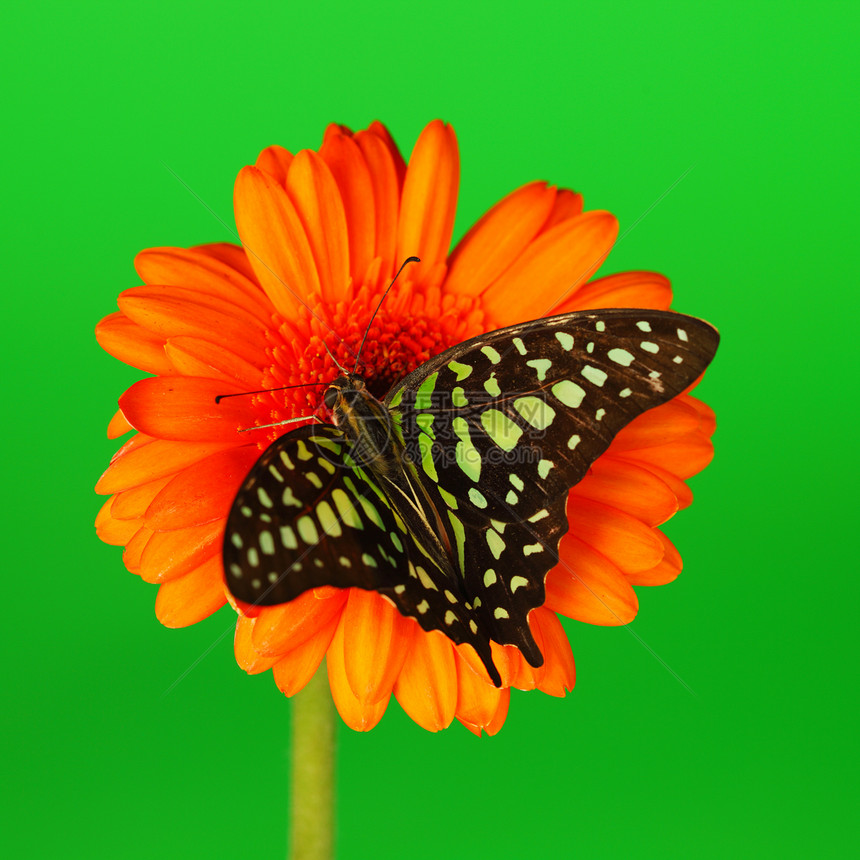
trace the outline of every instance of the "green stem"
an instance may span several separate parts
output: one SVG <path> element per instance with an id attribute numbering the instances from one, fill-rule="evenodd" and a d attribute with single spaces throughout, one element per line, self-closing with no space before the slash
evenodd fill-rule
<path id="1" fill-rule="evenodd" d="M 334 785 L 335 717 L 325 664 L 323 663 L 307 686 L 292 699 L 291 776 L 290 809 L 290 860 L 331 860 L 334 856 Z"/>

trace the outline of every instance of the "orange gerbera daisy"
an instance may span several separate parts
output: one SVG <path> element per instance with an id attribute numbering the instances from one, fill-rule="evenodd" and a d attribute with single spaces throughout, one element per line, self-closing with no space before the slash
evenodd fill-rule
<path id="1" fill-rule="evenodd" d="M 111 496 L 96 519 L 101 539 L 123 547 L 127 569 L 159 587 L 155 614 L 168 627 L 190 626 L 226 603 L 220 550 L 227 513 L 243 476 L 281 429 L 252 429 L 310 413 L 319 407 L 322 388 L 296 388 L 215 402 L 214 395 L 333 380 L 339 373 L 323 341 L 343 365 L 350 366 L 374 308 L 401 261 L 416 254 L 422 262 L 406 269 L 372 325 L 362 356 L 368 383 L 376 395 L 428 358 L 479 333 L 553 313 L 617 306 L 668 309 L 672 297 L 668 280 L 659 274 L 632 271 L 588 282 L 608 254 L 617 235 L 617 219 L 605 211 L 584 212 L 581 195 L 536 181 L 514 191 L 488 211 L 449 254 L 459 182 L 458 146 L 452 128 L 436 120 L 424 128 L 407 165 L 385 127 L 378 123 L 358 132 L 330 125 L 318 152 L 269 147 L 236 179 L 235 212 L 241 243 L 145 250 L 135 260 L 143 283 L 119 296 L 119 310 L 98 323 L 98 342 L 114 356 L 153 375 L 125 391 L 108 431 L 111 438 L 137 431 L 115 456 L 96 489 Z M 539 669 L 529 666 L 515 647 L 492 645 L 503 688 L 493 687 L 470 648 L 458 647 L 439 632 L 426 633 L 374 592 L 317 588 L 284 605 L 251 610 L 237 606 L 236 657 L 251 674 L 272 669 L 276 684 L 288 697 L 302 689 L 325 657 L 334 701 L 346 724 L 361 731 L 378 723 L 393 693 L 410 717 L 430 731 L 447 727 L 455 717 L 475 734 L 497 732 L 506 718 L 510 687 L 562 695 L 574 685 L 574 660 L 558 614 L 601 626 L 627 624 L 638 611 L 634 586 L 666 584 L 681 572 L 680 555 L 657 527 L 693 499 L 684 481 L 705 467 L 712 455 L 713 413 L 687 393 L 642 415 L 622 431 L 569 497 L 570 530 L 560 544 L 562 563 L 548 575 L 546 601 L 528 620 L 546 661 Z"/>

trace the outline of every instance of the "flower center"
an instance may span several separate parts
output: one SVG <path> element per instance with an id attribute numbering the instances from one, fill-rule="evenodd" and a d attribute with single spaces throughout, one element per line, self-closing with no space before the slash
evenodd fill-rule
<path id="1" fill-rule="evenodd" d="M 259 425 L 315 414 L 324 421 L 331 421 L 330 414 L 323 404 L 324 384 L 308 386 L 308 383 L 329 383 L 343 374 L 337 363 L 348 372 L 356 372 L 363 376 L 371 393 L 381 399 L 396 382 L 433 356 L 460 342 L 494 327 L 474 297 L 444 294 L 437 288 L 423 289 L 406 280 L 396 284 L 368 327 L 383 290 L 367 286 L 350 289 L 341 302 L 325 303 L 317 296 L 302 307 L 295 319 L 288 321 L 276 313 L 267 335 L 271 363 L 264 373 L 261 387 L 309 386 L 256 395 L 253 399 L 254 420 Z M 292 427 L 273 427 L 267 438 L 272 441 Z M 359 357 L 359 349 L 366 331 L 367 335 Z"/>

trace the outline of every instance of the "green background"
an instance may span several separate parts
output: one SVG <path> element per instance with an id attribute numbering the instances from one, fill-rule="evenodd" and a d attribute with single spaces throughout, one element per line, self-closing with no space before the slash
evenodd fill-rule
<path id="1" fill-rule="evenodd" d="M 103 434 L 118 395 L 140 375 L 98 350 L 92 327 L 136 281 L 131 258 L 142 247 L 231 240 L 233 177 L 266 144 L 316 148 L 329 120 L 361 127 L 377 117 L 387 123 L 406 154 L 425 123 L 437 116 L 455 124 L 463 157 L 457 236 L 506 191 L 538 177 L 584 192 L 587 206 L 617 213 L 622 237 L 601 272 L 651 267 L 673 278 L 677 308 L 716 322 L 724 341 L 700 394 L 717 410 L 716 460 L 693 484 L 697 502 L 667 527 L 685 557 L 686 572 L 672 586 L 640 590 L 641 612 L 629 630 L 567 624 L 578 667 L 578 687 L 565 699 L 515 692 L 507 724 L 496 738 L 478 740 L 458 725 L 436 736 L 414 726 L 395 702 L 369 736 L 339 728 L 338 838 L 341 858 L 698 857 L 834 857 L 849 851 L 849 821 L 856 812 L 856 484 L 850 474 L 856 448 L 857 118 L 852 62 L 858 38 L 853 4 L 719 3 L 696 10 L 686 4 L 446 3 L 256 3 L 45 4 L 5 14 L 4 236 L 4 531 L 4 844 L 10 856 L 169 857 L 281 856 L 284 850 L 289 706 L 268 676 L 248 678 L 234 665 L 229 609 L 186 631 L 164 630 L 153 615 L 154 589 L 123 570 L 119 550 L 99 543 L 91 525 L 100 502 L 91 489 L 116 446 Z M 206 210 L 169 172 L 174 170 L 213 211 Z"/>

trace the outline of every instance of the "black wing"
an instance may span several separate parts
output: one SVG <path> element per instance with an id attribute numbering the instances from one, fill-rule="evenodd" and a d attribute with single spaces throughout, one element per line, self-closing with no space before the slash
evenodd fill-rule
<path id="1" fill-rule="evenodd" d="M 371 475 L 350 459 L 349 444 L 340 430 L 327 424 L 299 428 L 279 438 L 265 451 L 244 480 L 227 519 L 223 551 L 226 585 L 236 598 L 247 603 L 265 606 L 285 603 L 317 586 L 354 587 L 376 591 L 391 601 L 402 614 L 415 618 L 424 630 L 438 629 L 458 644 L 469 643 L 476 649 L 496 685 L 501 681 L 493 664 L 487 636 L 478 634 L 478 623 L 472 608 L 462 600 L 462 585 L 415 540 Z"/>
<path id="2" fill-rule="evenodd" d="M 480 625 L 495 642 L 517 645 L 534 666 L 543 662 L 527 624 L 527 613 L 544 602 L 546 573 L 558 563 L 558 544 L 568 527 L 565 509 L 568 490 L 585 476 L 591 464 L 605 451 L 616 434 L 638 415 L 677 396 L 703 372 L 715 354 L 720 336 L 704 321 L 671 312 L 630 309 L 609 309 L 558 315 L 505 328 L 465 342 L 429 360 L 394 387 L 386 399 L 409 456 L 432 499 L 447 521 L 468 598 L 482 616 Z"/>

